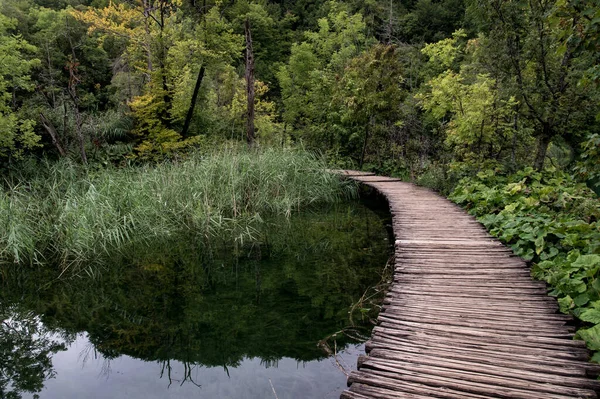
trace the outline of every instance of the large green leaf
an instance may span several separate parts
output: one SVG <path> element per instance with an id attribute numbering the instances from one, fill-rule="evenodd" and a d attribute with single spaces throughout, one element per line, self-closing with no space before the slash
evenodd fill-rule
<path id="1" fill-rule="evenodd" d="M 591 307 L 588 308 L 582 311 L 579 317 L 581 320 L 596 324 L 600 324 L 600 301 L 595 301 L 591 303 Z"/>
<path id="2" fill-rule="evenodd" d="M 582 329 L 577 332 L 576 338 L 583 339 L 586 343 L 589 349 L 594 350 L 600 350 L 600 324 L 595 326 L 587 329 Z"/>
<path id="3" fill-rule="evenodd" d="M 600 267 L 600 255 L 580 255 L 575 262 L 574 261 L 572 265 L 585 270 L 589 270 Z"/>

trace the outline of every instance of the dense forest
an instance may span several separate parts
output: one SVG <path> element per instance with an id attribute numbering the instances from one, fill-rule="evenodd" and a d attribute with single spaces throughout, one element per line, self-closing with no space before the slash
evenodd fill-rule
<path id="1" fill-rule="evenodd" d="M 258 144 L 284 146 L 297 143 L 324 153 L 330 162 L 342 166 L 358 166 L 408 177 L 440 180 L 467 175 L 474 170 L 502 166 L 513 172 L 527 165 L 541 171 L 546 163 L 558 168 L 575 167 L 581 178 L 596 179 L 599 124 L 599 19 L 595 1 L 405 0 L 335 1 L 65 0 L 1 0 L 1 127 L 0 156 L 5 167 L 29 159 L 71 157 L 85 163 L 127 163 L 176 157 L 192 148 L 205 149 L 228 141 L 245 140 L 247 129 L 247 56 L 252 57 L 254 130 Z"/>
<path id="2" fill-rule="evenodd" d="M 563 311 L 575 314 L 583 323 L 579 334 L 593 350 L 600 350 L 600 204 L 596 195 L 600 181 L 600 13 L 596 0 L 258 0 L 0 0 L 0 161 L 3 172 L 1 260 L 15 262 L 40 258 L 36 222 L 48 210 L 89 202 L 86 221 L 106 215 L 106 240 L 119 243 L 142 225 L 127 218 L 126 208 L 144 220 L 154 221 L 179 212 L 163 201 L 154 208 L 143 192 L 171 182 L 184 194 L 193 176 L 203 171 L 202 160 L 218 159 L 205 180 L 212 185 L 227 168 L 226 155 L 213 155 L 220 148 L 236 148 L 247 145 L 276 152 L 298 147 L 323 156 L 329 167 L 363 169 L 407 179 L 440 191 L 471 211 L 497 236 L 533 265 L 533 275 L 548 282 Z M 72 223 L 101 251 L 106 249 L 91 232 L 99 225 L 81 225 L 81 219 L 56 213 L 47 226 Z M 243 210 L 235 200 L 222 208 L 207 201 L 207 209 L 229 209 L 224 216 L 256 208 L 246 185 Z M 102 195 L 126 201 L 128 187 L 144 207 L 124 206 L 93 200 L 103 188 Z M 288 170 L 308 162 L 295 153 L 269 167 Z M 300 199 L 283 196 L 277 208 L 288 214 Z M 62 254 L 88 245 L 64 232 L 60 236 L 77 244 L 61 247 Z M 259 169 L 250 151 L 242 155 L 245 172 Z M 83 175 L 88 179 L 85 186 L 60 183 L 63 178 Z M 316 176 L 326 197 L 332 181 Z M 260 191 L 273 175 L 266 172 L 254 188 Z M 280 198 L 266 193 L 260 208 L 271 209 L 268 198 Z M 31 221 L 28 228 L 16 224 L 19 218 Z M 291 171 L 302 187 L 309 187 Z M 49 229 L 46 237 L 58 237 Z"/>

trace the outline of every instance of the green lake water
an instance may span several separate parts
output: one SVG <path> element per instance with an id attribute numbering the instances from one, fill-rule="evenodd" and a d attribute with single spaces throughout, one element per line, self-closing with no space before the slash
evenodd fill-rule
<path id="1" fill-rule="evenodd" d="M 346 377 L 341 368 L 349 371 L 356 367 L 357 356 L 364 351 L 362 343 L 370 333 L 377 308 L 372 302 L 352 307 L 365 293 L 378 284 L 392 250 L 386 226 L 389 222 L 381 204 L 364 202 L 339 204 L 329 209 L 302 213 L 287 220 L 266 220 L 254 242 L 212 244 L 209 250 L 197 237 L 183 237 L 147 247 L 129 249 L 105 261 L 99 277 L 61 277 L 49 267 L 32 270 L 6 264 L 1 268 L 0 319 L 0 398 L 249 398 L 337 398 L 346 385 Z M 326 352 L 327 347 L 338 354 L 334 357 Z"/>

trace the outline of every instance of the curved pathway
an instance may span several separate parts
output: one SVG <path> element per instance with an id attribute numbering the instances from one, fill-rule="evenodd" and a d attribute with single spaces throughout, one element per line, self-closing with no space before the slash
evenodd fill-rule
<path id="1" fill-rule="evenodd" d="M 589 354 L 583 342 L 572 339 L 574 328 L 568 325 L 570 317 L 559 313 L 555 298 L 547 297 L 545 283 L 531 280 L 529 267 L 509 249 L 490 236 L 476 220 L 454 204 L 431 191 L 396 179 L 375 176 L 362 172 L 340 171 L 347 176 L 374 188 L 387 197 L 393 218 L 396 254 L 394 281 L 386 298 L 371 339 L 366 345 L 367 356 L 360 356 L 358 363 L 359 370 L 352 373 L 348 380 L 350 388 L 340 396 L 344 399 L 383 398 L 387 399 L 406 398 L 416 399 L 437 398 L 475 399 L 486 398 L 558 399 L 575 398 L 596 398 L 600 387 L 594 377 L 600 373 L 598 365 L 588 363 Z"/>

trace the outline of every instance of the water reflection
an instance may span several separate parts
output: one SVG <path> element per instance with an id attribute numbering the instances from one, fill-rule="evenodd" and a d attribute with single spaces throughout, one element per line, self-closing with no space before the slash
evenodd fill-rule
<path id="1" fill-rule="evenodd" d="M 379 281 L 381 270 L 388 259 L 389 245 L 383 219 L 373 211 L 359 204 L 347 204 L 329 210 L 298 215 L 290 221 L 267 220 L 261 227 L 261 236 L 251 243 L 214 243 L 208 248 L 201 238 L 181 237 L 155 245 L 131 248 L 113 257 L 98 279 L 74 278 L 56 281 L 56 275 L 44 269 L 17 273 L 4 270 L 1 302 L 6 308 L 0 340 L 0 375 L 1 397 L 18 398 L 25 392 L 41 392 L 43 398 L 83 397 L 199 397 L 214 398 L 281 398 L 334 397 L 344 384 L 346 378 L 319 345 L 320 340 L 348 327 L 350 308 L 368 288 Z M 338 333 L 335 344 L 343 363 L 355 364 L 356 337 Z M 357 308 L 355 331 L 367 336 L 371 326 L 368 310 Z"/>
<path id="2" fill-rule="evenodd" d="M 43 325 L 35 314 L 12 307 L 7 307 L 0 304 L 0 357 L 0 398 L 19 399 L 24 392 L 35 393 L 42 391 L 45 380 L 55 377 L 55 372 L 52 367 L 52 355 L 62 350 L 66 350 L 64 343 L 56 339 L 50 331 Z"/>

